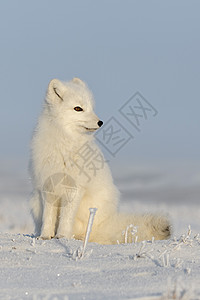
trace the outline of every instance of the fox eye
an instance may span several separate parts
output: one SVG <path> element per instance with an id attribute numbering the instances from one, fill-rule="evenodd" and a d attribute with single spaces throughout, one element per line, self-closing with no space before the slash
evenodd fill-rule
<path id="1" fill-rule="evenodd" d="M 80 107 L 78 106 L 73 108 L 75 109 L 73 110 L 78 111 L 82 111 L 84 110 Z"/>

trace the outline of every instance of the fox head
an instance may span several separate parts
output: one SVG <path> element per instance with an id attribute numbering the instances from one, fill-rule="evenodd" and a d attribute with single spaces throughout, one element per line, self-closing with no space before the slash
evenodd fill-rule
<path id="1" fill-rule="evenodd" d="M 51 121 L 55 121 L 57 125 L 61 126 L 64 131 L 72 132 L 75 131 L 81 133 L 91 132 L 95 131 L 101 127 L 103 123 L 97 116 L 94 112 L 94 103 L 93 96 L 87 86 L 83 81 L 78 78 L 74 78 L 69 82 L 64 83 L 57 79 L 51 80 L 48 87 L 46 98 L 46 104 L 48 112 L 53 120 Z"/>

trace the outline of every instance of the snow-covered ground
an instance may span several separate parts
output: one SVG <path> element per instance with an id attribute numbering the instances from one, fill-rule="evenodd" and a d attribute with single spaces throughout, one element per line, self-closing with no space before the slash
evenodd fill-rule
<path id="1" fill-rule="evenodd" d="M 35 240 L 32 235 L 33 225 L 28 206 L 28 199 L 31 188 L 27 176 L 20 171 L 12 172 L 3 167 L 0 176 L 0 299 L 91 299 L 183 299 L 187 300 L 200 299 L 200 239 L 198 235 L 200 231 L 200 167 L 196 164 L 185 166 L 181 165 L 160 167 L 138 167 L 133 170 L 131 166 L 112 166 L 115 181 L 121 192 L 120 210 L 131 212 L 159 212 L 166 213 L 169 217 L 173 226 L 173 234 L 171 240 L 117 245 L 101 245 L 89 243 L 85 257 L 81 260 L 77 258 L 76 251 L 82 246 L 82 242 L 74 240 L 68 241 L 66 239 L 45 241 Z"/>

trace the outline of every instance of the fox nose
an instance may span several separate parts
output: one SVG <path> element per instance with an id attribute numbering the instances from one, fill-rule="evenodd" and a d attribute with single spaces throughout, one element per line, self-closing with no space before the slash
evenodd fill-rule
<path id="1" fill-rule="evenodd" d="M 100 128 L 103 124 L 103 121 L 99 120 L 97 123 Z"/>

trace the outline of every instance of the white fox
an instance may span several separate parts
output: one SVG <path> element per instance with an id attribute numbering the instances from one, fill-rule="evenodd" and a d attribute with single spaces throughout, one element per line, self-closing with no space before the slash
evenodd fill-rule
<path id="1" fill-rule="evenodd" d="M 170 225 L 168 221 L 164 216 L 149 215 L 128 215 L 119 213 L 117 209 L 119 194 L 117 189 L 113 182 L 109 167 L 103 159 L 103 154 L 95 143 L 95 139 L 91 133 L 99 129 L 103 123 L 95 114 L 93 108 L 94 104 L 92 94 L 85 83 L 77 77 L 69 82 L 64 83 L 54 78 L 49 84 L 43 110 L 40 117 L 32 139 L 31 156 L 31 171 L 33 186 L 33 193 L 31 201 L 31 210 L 35 224 L 35 234 L 43 239 L 60 238 L 64 237 L 69 239 L 73 237 L 77 239 L 83 240 L 85 235 L 89 213 L 89 208 L 94 207 L 98 209 L 94 222 L 90 237 L 90 241 L 102 244 L 109 244 L 124 243 L 124 238 L 123 233 L 129 225 L 137 227 L 137 231 L 138 241 L 156 239 L 167 239 L 170 235 Z M 84 169 L 87 163 L 83 158 L 83 153 L 85 148 L 94 150 L 103 161 L 101 167 L 95 171 L 91 168 Z M 132 237 L 131 230 L 127 230 L 127 242 L 132 242 Z"/>

